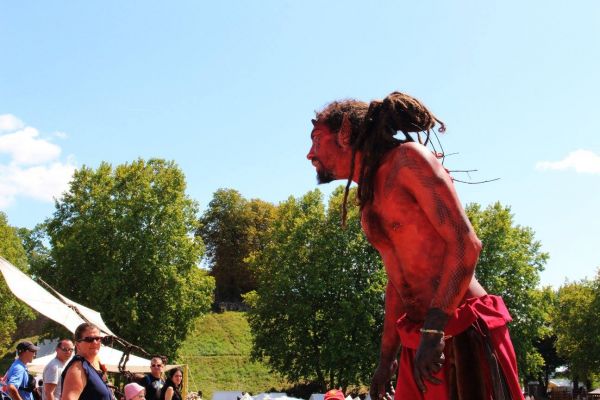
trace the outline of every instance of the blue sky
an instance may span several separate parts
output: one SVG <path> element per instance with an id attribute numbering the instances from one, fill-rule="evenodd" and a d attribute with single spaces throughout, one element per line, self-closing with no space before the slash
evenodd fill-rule
<path id="1" fill-rule="evenodd" d="M 600 229 L 598 208 L 600 196 L 600 134 L 597 97 L 600 92 L 600 4 L 596 1 L 565 2 L 479 1 L 442 2 L 270 1 L 177 2 L 129 1 L 76 2 L 1 2 L 0 12 L 0 207 L 12 225 L 32 227 L 53 213 L 53 199 L 63 191 L 73 169 L 84 165 L 95 167 L 103 160 L 115 165 L 141 158 L 157 157 L 175 160 L 187 176 L 188 193 L 204 209 L 217 188 L 235 188 L 248 198 L 259 198 L 276 203 L 316 188 L 314 170 L 306 158 L 313 112 L 332 100 L 351 97 L 369 101 L 399 89 L 420 99 L 449 127 L 442 139 L 446 153 L 459 153 L 446 159 L 448 169 L 477 169 L 471 180 L 502 179 L 482 185 L 456 184 L 462 201 L 487 205 L 496 201 L 512 207 L 516 223 L 532 227 L 551 258 L 542 274 L 542 283 L 557 286 L 565 281 L 594 276 L 600 264 Z M 320 187 L 327 195 L 337 185 Z M 469 176 L 455 174 L 456 178 L 468 180 Z"/>

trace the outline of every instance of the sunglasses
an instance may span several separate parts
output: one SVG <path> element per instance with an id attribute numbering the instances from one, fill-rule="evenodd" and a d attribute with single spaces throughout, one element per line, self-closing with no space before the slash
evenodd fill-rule
<path id="1" fill-rule="evenodd" d="M 162 364 L 151 364 L 151 367 L 158 367 L 156 368 L 160 367 L 164 367 L 163 366 Z"/>
<path id="2" fill-rule="evenodd" d="M 98 336 L 97 337 L 87 336 L 77 340 L 77 342 L 83 342 L 90 343 L 97 342 L 101 342 L 103 338 Z"/>
<path id="3" fill-rule="evenodd" d="M 71 352 L 75 349 L 71 348 L 60 348 L 60 350 L 62 350 L 64 352 Z"/>

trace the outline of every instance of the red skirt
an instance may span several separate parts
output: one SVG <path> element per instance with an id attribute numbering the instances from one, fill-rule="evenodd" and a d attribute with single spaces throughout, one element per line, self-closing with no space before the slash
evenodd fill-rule
<path id="1" fill-rule="evenodd" d="M 516 400 L 524 399 L 519 383 L 516 358 L 506 325 L 512 319 L 502 299 L 498 296 L 487 295 L 469 299 L 457 309 L 445 328 L 446 339 L 444 352 L 446 360 L 442 369 L 435 375 L 443 384 L 434 384 L 425 380 L 426 392 L 422 393 L 417 386 L 413 377 L 413 363 L 420 340 L 422 323 L 415 323 L 402 316 L 397 322 L 397 328 L 402 346 L 400 358 L 395 396 L 395 400 L 444 400 L 448 399 L 499 400 L 507 399 Z M 498 395 L 502 390 L 505 395 Z"/>

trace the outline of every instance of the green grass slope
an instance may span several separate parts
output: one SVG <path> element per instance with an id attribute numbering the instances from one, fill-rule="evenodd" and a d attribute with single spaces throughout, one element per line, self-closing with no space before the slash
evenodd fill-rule
<path id="1" fill-rule="evenodd" d="M 288 387 L 288 383 L 280 376 L 270 372 L 265 364 L 250 361 L 251 341 L 251 332 L 245 314 L 241 312 L 227 312 L 220 314 L 209 314 L 196 321 L 186 340 L 179 349 L 179 362 L 189 364 L 189 391 L 201 390 L 205 399 L 210 400 L 214 391 L 247 391 L 253 394 L 257 394 L 274 388 L 278 390 Z"/>

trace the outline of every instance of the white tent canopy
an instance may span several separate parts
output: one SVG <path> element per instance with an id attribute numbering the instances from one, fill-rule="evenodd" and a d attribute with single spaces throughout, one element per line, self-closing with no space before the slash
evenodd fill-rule
<path id="1" fill-rule="evenodd" d="M 121 351 L 105 346 L 101 346 L 98 357 L 104 365 L 105 364 L 109 372 L 118 372 L 118 365 L 123 353 Z M 126 367 L 128 371 L 135 373 L 141 373 L 150 372 L 150 360 L 138 356 L 130 355 Z M 28 366 L 29 371 L 34 374 L 41 374 L 44 368 L 52 359 L 56 357 L 56 353 L 53 352 L 45 356 L 35 358 Z M 175 367 L 175 365 L 168 365 L 168 369 Z"/>
<path id="2" fill-rule="evenodd" d="M 213 393 L 212 400 L 303 400 L 298 398 L 288 397 L 286 393 L 282 392 L 277 392 L 261 393 L 251 397 L 248 393 L 239 391 L 218 391 Z"/>
<path id="3" fill-rule="evenodd" d="M 286 393 L 278 392 L 271 392 L 267 393 L 261 393 L 250 398 L 253 400 L 303 400 L 296 398 L 292 397 L 288 397 Z"/>
<path id="4" fill-rule="evenodd" d="M 269 393 L 263 393 L 253 396 L 252 397 L 253 400 L 278 399 L 287 397 L 286 393 L 278 392 L 271 392 Z"/>
<path id="5" fill-rule="evenodd" d="M 236 400 L 239 398 L 243 398 L 241 397 L 245 394 L 241 391 L 217 391 L 213 393 L 213 395 L 212 400 Z"/>
<path id="6" fill-rule="evenodd" d="M 104 334 L 115 336 L 106 326 L 99 313 L 68 299 L 56 292 L 60 299 L 55 296 L 39 285 L 21 271 L 6 260 L 0 256 L 0 271 L 4 276 L 7 285 L 14 294 L 18 298 L 40 313 L 60 324 L 66 327 L 70 332 L 74 333 L 76 327 L 85 322 L 72 307 L 76 308 L 89 321 L 97 325 Z"/>

